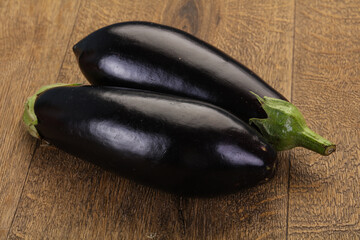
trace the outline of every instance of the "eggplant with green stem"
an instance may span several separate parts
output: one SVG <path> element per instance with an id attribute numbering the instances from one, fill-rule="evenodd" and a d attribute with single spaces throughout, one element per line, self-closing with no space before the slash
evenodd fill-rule
<path id="1" fill-rule="evenodd" d="M 296 107 L 289 102 L 278 92 L 245 66 L 211 45 L 183 31 L 168 26 L 147 22 L 124 22 L 102 28 L 92 33 L 77 43 L 73 48 L 81 70 L 92 85 L 113 86 L 145 90 L 203 101 L 220 107 L 253 126 L 278 150 L 284 150 L 299 146 L 307 148 L 323 155 L 328 155 L 335 151 L 336 146 L 308 128 L 302 115 Z"/>
<path id="2" fill-rule="evenodd" d="M 260 134 L 245 123 L 222 109 L 215 106 L 198 101 L 153 93 L 112 87 L 82 86 L 56 84 L 43 87 L 26 101 L 23 119 L 30 134 L 47 142 L 71 154 L 144 184 L 184 195 L 209 196 L 234 192 L 245 187 L 253 186 L 269 179 L 273 176 L 277 164 L 276 151 Z"/>

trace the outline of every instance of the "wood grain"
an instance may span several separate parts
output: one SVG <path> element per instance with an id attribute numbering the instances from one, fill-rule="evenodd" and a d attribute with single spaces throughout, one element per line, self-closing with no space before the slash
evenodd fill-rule
<path id="1" fill-rule="evenodd" d="M 143 187 L 113 175 L 61 152 L 40 148 L 35 157 L 29 173 L 28 181 L 24 189 L 23 197 L 8 239 L 26 237 L 37 239 L 47 237 L 54 239 L 135 239 L 182 239 L 183 229 L 178 208 L 179 198 L 168 194 Z M 135 19 L 140 20 L 159 21 L 164 8 L 159 7 L 159 2 L 145 4 L 141 1 L 114 2 L 92 1 L 82 1 L 78 17 L 71 40 L 72 44 L 98 28 L 115 22 Z M 71 49 L 69 47 L 58 81 L 82 82 L 86 81 L 81 75 Z M 43 185 L 42 189 L 36 188 L 38 184 Z M 84 182 L 83 177 L 87 178 Z"/>
<path id="2" fill-rule="evenodd" d="M 219 17 L 213 14 L 208 15 L 217 19 L 215 28 L 204 36 L 206 40 L 223 50 L 249 67 L 273 86 L 280 90 L 285 96 L 290 97 L 292 56 L 293 14 L 294 10 L 292 1 L 278 1 L 274 2 L 254 1 L 229 1 L 216 7 Z M 279 170 L 275 178 L 269 183 L 226 197 L 211 199 L 181 199 L 185 230 L 184 239 L 284 239 L 286 235 L 286 224 L 288 163 L 289 155 L 286 153 L 279 156 Z"/>
<path id="3" fill-rule="evenodd" d="M 0 10 L 0 53 L 0 77 L 1 81 L 0 98 L 1 113 L 0 126 L 0 239 L 5 238 L 12 222 L 23 187 L 36 141 L 32 139 L 25 132 L 21 122 L 23 107 L 26 97 L 42 84 L 55 82 L 60 68 L 71 31 L 74 23 L 77 7 L 77 1 L 8 1 L 1 1 Z M 66 13 L 61 10 L 67 8 Z"/>
<path id="4" fill-rule="evenodd" d="M 337 143 L 339 148 L 336 153 L 327 158 L 321 157 L 308 151 L 300 150 L 295 152 L 297 158 L 291 165 L 290 203 L 289 216 L 289 239 L 360 239 L 360 188 L 359 184 L 360 178 L 360 116 L 360 74 L 359 70 L 360 58 L 360 33 L 359 29 L 360 19 L 359 11 L 360 6 L 358 1 L 310 1 L 298 1 L 296 7 L 296 24 L 293 90 L 293 101 L 302 111 L 313 129 Z"/>
<path id="5" fill-rule="evenodd" d="M 138 185 L 104 171 L 59 151 L 39 148 L 34 158 L 9 238 L 13 239 L 27 237 L 35 239 L 47 237 L 54 239 L 103 239 L 144 239 L 148 238 L 161 239 L 224 239 L 284 237 L 286 232 L 286 219 L 288 154 L 280 155 L 279 175 L 268 184 L 230 196 L 214 199 L 191 199 L 181 198 Z M 109 2 L 97 1 L 83 1 L 80 7 L 79 13 L 70 42 L 74 43 L 98 28 L 116 22 L 136 19 L 158 22 L 183 29 L 215 45 L 249 65 L 259 74 L 270 78 L 269 83 L 277 85 L 288 97 L 290 93 L 293 5 L 287 1 L 278 1 L 276 7 L 258 2 L 249 1 L 237 2 L 228 1 L 224 4 L 219 1 L 176 1 L 155 1 L 144 5 L 142 1 Z M 59 81 L 68 82 L 85 82 L 76 65 L 74 55 L 69 47 L 60 74 Z M 279 61 L 284 64 L 276 71 L 271 71 L 272 64 L 276 65 Z M 260 20 L 253 22 L 248 20 L 248 15 L 257 15 Z M 269 57 L 271 64 L 266 66 L 264 57 L 255 58 L 256 55 Z M 263 27 L 255 34 L 251 30 L 251 26 Z M 277 31 L 266 31 L 270 25 Z M 248 28 L 238 28 L 239 24 Z"/>
<path id="6" fill-rule="evenodd" d="M 360 208 L 359 204 L 360 146 L 360 83 L 359 79 L 360 51 L 360 3 L 355 0 L 342 1 L 310 0 L 299 1 L 279 0 L 270 1 L 252 0 L 158 0 L 149 1 L 131 0 L 23 1 L 1 0 L 0 5 L 0 77 L 2 85 L 0 89 L 0 230 L 0 239 L 360 239 Z M 71 48 L 78 41 L 94 30 L 113 23 L 129 20 L 141 20 L 157 22 L 182 29 L 216 46 L 246 65 L 298 106 L 313 129 L 337 143 L 338 151 L 328 158 L 300 149 L 279 153 L 279 167 L 275 178 L 265 184 L 230 195 L 211 199 L 183 198 L 139 185 L 110 173 L 56 149 L 43 146 L 28 135 L 20 122 L 24 100 L 41 86 L 55 82 L 86 82 L 78 67 Z"/>

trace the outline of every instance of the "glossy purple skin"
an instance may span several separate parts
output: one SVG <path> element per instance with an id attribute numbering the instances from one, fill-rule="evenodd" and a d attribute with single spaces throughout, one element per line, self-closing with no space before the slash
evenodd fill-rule
<path id="1" fill-rule="evenodd" d="M 190 98 L 210 103 L 226 110 L 246 122 L 251 118 L 265 118 L 266 114 L 255 97 L 250 91 L 254 92 L 260 96 L 266 96 L 286 100 L 283 96 L 271 87 L 250 70 L 221 51 L 185 32 L 169 27 L 157 24 L 145 22 L 127 22 L 116 24 L 97 30 L 76 44 L 73 48 L 81 70 L 92 85 L 105 85 L 147 90 Z"/>
<path id="2" fill-rule="evenodd" d="M 221 109 L 205 103 L 146 92 L 141 92 L 128 89 L 88 86 L 79 87 L 57 87 L 46 91 L 39 96 L 35 103 L 35 113 L 38 119 L 37 129 L 41 137 L 50 143 L 67 152 L 141 183 L 169 191 L 186 195 L 208 196 L 237 191 L 242 188 L 252 186 L 264 180 L 273 176 L 276 162 L 276 152 L 258 133 L 240 120 Z"/>

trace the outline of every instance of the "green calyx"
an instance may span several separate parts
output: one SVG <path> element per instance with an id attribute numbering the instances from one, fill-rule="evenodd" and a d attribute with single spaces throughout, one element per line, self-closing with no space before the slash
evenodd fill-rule
<path id="1" fill-rule="evenodd" d="M 66 86 L 78 86 L 83 84 L 73 84 L 57 83 L 55 84 L 47 85 L 40 88 L 35 94 L 28 98 L 25 104 L 25 107 L 23 115 L 23 122 L 24 122 L 27 129 L 30 134 L 31 135 L 36 138 L 41 138 L 36 128 L 37 123 L 38 125 L 38 120 L 34 110 L 35 102 L 38 96 L 42 93 L 49 89 L 57 87 Z"/>
<path id="2" fill-rule="evenodd" d="M 300 146 L 311 150 L 325 156 L 329 155 L 336 150 L 336 146 L 329 141 L 314 132 L 307 126 L 304 118 L 300 111 L 291 103 L 283 100 L 267 97 L 262 98 L 256 94 L 252 92 L 256 97 L 267 114 L 268 118 L 264 119 L 252 118 L 248 122 L 255 124 L 266 139 L 279 151 L 285 150 Z"/>

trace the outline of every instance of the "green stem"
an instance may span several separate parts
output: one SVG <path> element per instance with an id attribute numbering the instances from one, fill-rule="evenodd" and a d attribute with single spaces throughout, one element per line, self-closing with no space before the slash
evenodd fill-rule
<path id="1" fill-rule="evenodd" d="M 300 146 L 326 156 L 330 154 L 336 150 L 336 146 L 329 141 L 314 132 L 307 126 L 304 118 L 300 111 L 291 103 L 283 100 L 267 97 L 262 98 L 254 93 L 264 110 L 267 114 L 268 118 L 264 119 L 253 118 L 249 120 L 250 124 L 252 123 L 256 125 L 264 137 L 279 151 L 285 150 Z"/>
<path id="2" fill-rule="evenodd" d="M 305 148 L 309 149 L 322 155 L 328 156 L 329 155 L 336 150 L 336 146 L 326 139 L 317 134 L 307 127 L 305 127 L 303 132 L 300 133 L 298 139 L 300 147 L 301 146 Z"/>
<path id="3" fill-rule="evenodd" d="M 78 86 L 83 84 L 73 84 L 57 83 L 55 84 L 47 85 L 42 87 L 33 95 L 28 98 L 25 104 L 25 107 L 23 115 L 23 122 L 24 122 L 27 129 L 30 134 L 31 135 L 36 138 L 41 138 L 36 128 L 37 123 L 38 125 L 38 120 L 35 111 L 34 106 L 35 108 L 35 102 L 38 96 L 42 93 L 49 89 L 57 87 L 66 86 Z"/>

